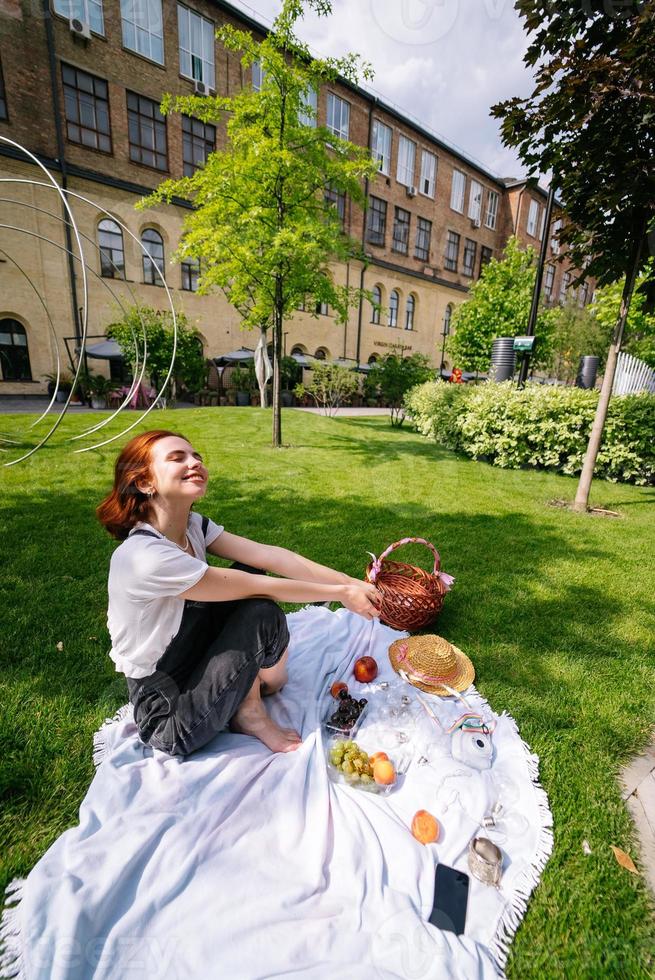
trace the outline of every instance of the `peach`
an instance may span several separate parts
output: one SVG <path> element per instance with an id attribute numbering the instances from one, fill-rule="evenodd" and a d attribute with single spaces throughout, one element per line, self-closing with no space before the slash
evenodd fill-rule
<path id="1" fill-rule="evenodd" d="M 391 785 L 395 782 L 396 776 L 394 765 L 389 759 L 378 759 L 373 766 L 373 777 L 376 783 L 380 785 Z"/>
<path id="2" fill-rule="evenodd" d="M 378 665 L 374 658 L 369 656 L 363 656 L 356 660 L 353 670 L 353 673 L 357 681 L 361 683 L 368 683 L 372 681 L 377 677 L 378 671 Z"/>
<path id="3" fill-rule="evenodd" d="M 335 681 L 330 688 L 330 692 L 333 698 L 338 698 L 341 691 L 348 692 L 348 687 L 346 683 L 342 681 Z"/>
<path id="4" fill-rule="evenodd" d="M 412 833 L 416 840 L 423 844 L 426 844 L 438 841 L 440 834 L 440 826 L 438 821 L 432 814 L 427 811 L 422 809 L 417 811 L 412 820 L 411 829 Z"/>
<path id="5" fill-rule="evenodd" d="M 378 760 L 390 761 L 388 756 L 385 752 L 381 751 L 373 754 L 369 757 L 369 761 L 372 765 Z"/>

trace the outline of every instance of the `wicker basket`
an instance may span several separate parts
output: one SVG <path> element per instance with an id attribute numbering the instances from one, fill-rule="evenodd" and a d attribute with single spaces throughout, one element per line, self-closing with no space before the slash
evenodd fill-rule
<path id="1" fill-rule="evenodd" d="M 391 545 L 376 559 L 374 555 L 366 570 L 366 581 L 375 584 L 382 597 L 381 621 L 395 629 L 412 632 L 431 624 L 442 609 L 445 594 L 454 582 L 453 578 L 440 570 L 440 556 L 434 546 L 423 538 L 407 537 Z M 432 572 L 406 563 L 388 560 L 388 556 L 396 549 L 410 543 L 423 544 L 431 550 L 434 556 L 434 568 Z"/>

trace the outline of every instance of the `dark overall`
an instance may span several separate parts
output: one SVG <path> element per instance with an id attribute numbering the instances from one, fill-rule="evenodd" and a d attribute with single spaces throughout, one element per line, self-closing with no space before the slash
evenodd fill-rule
<path id="1" fill-rule="evenodd" d="M 252 687 L 260 669 L 270 667 L 277 663 L 288 645 L 289 635 L 284 613 L 274 601 L 263 598 L 218 602 L 201 602 L 186 600 L 179 629 L 158 661 L 152 674 L 144 678 L 127 678 L 128 689 L 140 738 L 143 742 L 173 755 L 187 755 L 205 745 L 226 726 Z M 231 567 L 252 573 L 264 574 L 256 569 L 236 563 Z M 158 537 L 154 532 L 140 529 L 132 533 Z"/>

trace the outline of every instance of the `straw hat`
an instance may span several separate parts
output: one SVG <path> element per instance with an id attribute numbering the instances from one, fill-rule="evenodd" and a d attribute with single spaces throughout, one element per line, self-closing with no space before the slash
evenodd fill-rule
<path id="1" fill-rule="evenodd" d="M 406 673 L 409 681 L 422 691 L 446 697 L 450 693 L 444 685 L 458 691 L 464 691 L 472 684 L 475 674 L 472 662 L 463 652 L 442 637 L 433 634 L 415 636 L 394 641 L 389 648 L 389 658 L 392 666 L 396 672 L 402 671 Z"/>

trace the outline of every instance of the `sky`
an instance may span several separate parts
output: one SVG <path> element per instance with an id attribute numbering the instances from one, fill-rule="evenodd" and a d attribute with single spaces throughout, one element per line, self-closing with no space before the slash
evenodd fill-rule
<path id="1" fill-rule="evenodd" d="M 525 172 L 515 153 L 501 144 L 499 122 L 489 116 L 489 106 L 505 98 L 528 95 L 532 88 L 532 75 L 521 62 L 528 43 L 512 0 L 333 0 L 333 15 L 329 18 L 308 17 L 298 26 L 298 33 L 318 55 L 340 55 L 354 50 L 372 65 L 376 77 L 366 86 L 391 103 L 500 177 L 522 177 Z M 281 0 L 230 0 L 235 5 L 269 27 L 281 6 Z"/>

